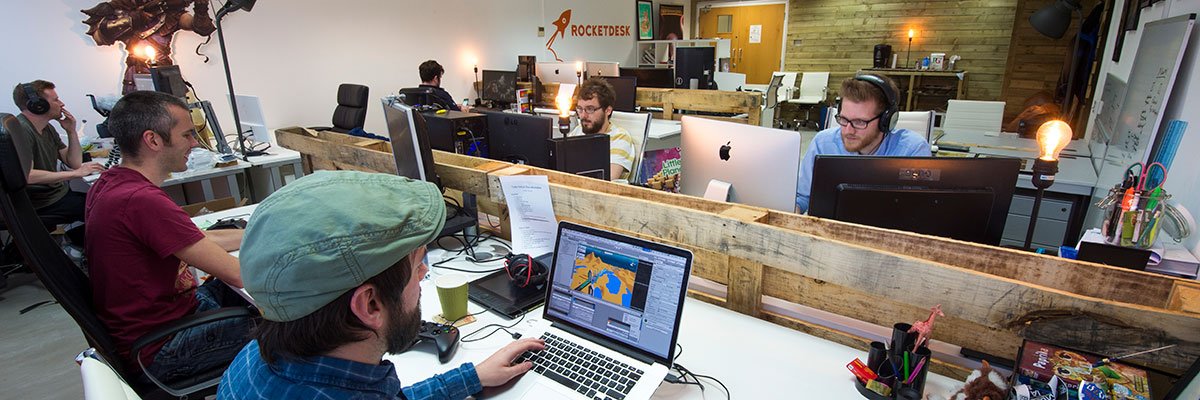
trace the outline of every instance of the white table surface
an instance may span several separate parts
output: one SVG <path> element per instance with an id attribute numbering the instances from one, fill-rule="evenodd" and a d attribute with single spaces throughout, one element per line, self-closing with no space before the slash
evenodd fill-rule
<path id="1" fill-rule="evenodd" d="M 1023 151 L 1036 154 L 1040 149 L 1035 139 L 1022 138 L 1013 133 L 1004 133 L 998 136 L 991 136 L 975 133 L 968 133 L 948 131 L 943 131 L 944 135 L 936 141 L 936 144 L 953 144 L 969 146 L 974 151 L 976 147 L 987 148 L 994 150 L 1010 150 Z M 1082 139 L 1077 139 L 1069 142 L 1061 154 L 1079 157 L 1091 157 L 1091 152 L 1088 142 Z"/>
<path id="2" fill-rule="evenodd" d="M 301 155 L 299 152 L 278 146 L 273 146 L 266 151 L 271 154 L 261 156 L 249 157 L 249 163 L 255 167 L 263 167 L 267 168 L 295 163 L 299 162 Z"/>
<path id="3" fill-rule="evenodd" d="M 220 177 L 236 173 L 251 167 L 253 164 L 239 159 L 236 164 L 228 166 L 199 170 L 189 170 L 182 172 L 172 173 L 170 177 L 165 181 L 162 186 L 167 186 L 213 178 Z M 95 173 L 82 178 L 86 183 L 90 184 L 96 181 L 100 177 L 100 173 Z M 107 160 L 103 158 L 93 159 L 102 164 Z"/>
<path id="4" fill-rule="evenodd" d="M 682 129 L 680 121 L 657 119 L 651 119 L 650 124 L 649 131 L 647 136 L 652 139 L 662 139 L 667 137 L 681 134 Z"/>
<path id="5" fill-rule="evenodd" d="M 854 379 L 844 366 L 857 357 L 866 362 L 866 352 L 832 342 L 689 298 L 685 302 L 678 343 L 683 347 L 677 362 L 697 374 L 709 375 L 720 379 L 732 393 L 732 398 L 756 399 L 763 398 L 862 399 L 854 387 Z M 460 344 L 455 356 L 446 364 L 441 364 L 432 345 L 423 344 L 407 352 L 383 357 L 395 364 L 398 376 L 406 384 L 414 383 L 467 362 L 479 363 L 514 339 L 500 332 L 480 341 Z M 704 380 L 706 388 L 704 394 L 694 385 L 662 384 L 654 394 L 655 399 L 724 399 L 724 394 L 716 383 Z M 434 276 L 460 273 L 433 267 L 422 283 L 421 310 L 423 318 L 427 320 L 440 313 L 440 304 L 433 284 Z M 955 379 L 931 373 L 927 377 L 926 394 L 938 394 L 946 398 L 960 384 Z M 251 214 L 256 206 L 250 205 L 192 218 L 201 227 L 226 217 Z M 513 324 L 496 314 L 489 312 L 476 316 L 477 321 L 460 328 L 461 335 L 466 336 L 491 323 Z M 517 398 L 536 376 L 528 374 L 502 393 L 487 392 L 493 399 Z M 503 267 L 500 261 L 477 265 L 460 259 L 444 265 L 476 272 Z M 512 330 L 524 333 L 540 320 L 543 311 L 540 307 L 526 315 Z M 430 247 L 427 260 L 433 264 L 454 252 Z M 484 311 L 478 304 L 468 302 L 469 314 Z M 495 242 L 486 241 L 476 250 L 488 252 Z M 482 277 L 487 273 L 465 274 L 471 279 Z M 450 246 L 454 241 L 444 239 L 443 244 Z M 472 338 L 483 337 L 485 332 Z"/>
<path id="6" fill-rule="evenodd" d="M 1091 196 L 1097 182 L 1098 178 L 1090 157 L 1091 153 L 1087 142 L 1083 140 L 1072 140 L 1060 155 L 1059 170 L 1055 177 L 1055 183 L 1046 191 L 1085 196 Z M 970 153 L 1031 159 L 1037 157 L 1038 149 L 1036 140 L 1016 137 L 1011 135 L 989 136 L 978 134 L 947 133 L 937 140 L 936 144 L 950 144 L 970 147 Z M 1032 174 L 1023 173 L 1018 176 L 1017 186 L 1026 189 L 1036 189 L 1032 184 Z"/>

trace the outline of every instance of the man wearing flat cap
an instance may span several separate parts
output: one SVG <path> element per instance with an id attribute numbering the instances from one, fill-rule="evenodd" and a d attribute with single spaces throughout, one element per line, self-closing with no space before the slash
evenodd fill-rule
<path id="1" fill-rule="evenodd" d="M 399 352 L 416 338 L 420 322 L 420 280 L 429 270 L 423 261 L 426 247 L 443 228 L 446 211 L 441 193 L 434 184 L 392 175 L 342 171 L 318 171 L 272 194 L 258 206 L 247 227 L 240 252 L 244 287 L 262 311 L 264 320 L 223 376 L 217 396 L 221 399 L 324 398 L 419 399 L 461 399 L 479 392 L 485 387 L 498 386 L 531 369 L 531 363 L 510 364 L 521 353 L 545 348 L 540 340 L 524 339 L 511 343 L 477 365 L 469 363 L 410 386 L 402 386 L 391 362 L 382 360 L 383 354 Z"/>

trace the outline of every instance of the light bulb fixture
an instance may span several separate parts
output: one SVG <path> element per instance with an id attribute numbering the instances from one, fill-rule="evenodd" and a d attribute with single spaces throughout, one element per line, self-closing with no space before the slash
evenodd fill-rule
<path id="1" fill-rule="evenodd" d="M 583 67 L 583 63 L 580 61 L 576 61 L 575 64 L 575 68 L 577 75 L 577 80 L 580 85 L 582 84 Z"/>
<path id="2" fill-rule="evenodd" d="M 143 55 L 146 61 L 148 66 L 155 67 L 157 62 L 157 53 L 155 49 L 152 45 L 148 44 L 144 44 L 141 48 L 142 55 Z"/>
<path id="3" fill-rule="evenodd" d="M 569 84 L 560 86 L 560 90 L 556 97 L 556 105 L 559 111 L 559 117 L 558 119 L 560 132 L 565 136 L 571 130 L 570 121 L 571 92 L 564 90 L 562 86 L 570 86 Z"/>
<path id="4" fill-rule="evenodd" d="M 1041 125 L 1037 132 L 1037 140 L 1039 151 L 1038 157 L 1034 161 L 1032 169 L 1032 183 L 1037 191 L 1024 244 L 1024 250 L 1031 250 L 1032 237 L 1035 230 L 1037 218 L 1045 189 L 1053 185 L 1058 170 L 1059 156 L 1073 137 L 1072 129 L 1067 123 L 1061 120 L 1051 120 Z"/>

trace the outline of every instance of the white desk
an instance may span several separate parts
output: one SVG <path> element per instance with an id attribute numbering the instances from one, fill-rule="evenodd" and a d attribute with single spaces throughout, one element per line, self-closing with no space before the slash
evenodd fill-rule
<path id="1" fill-rule="evenodd" d="M 303 176 L 303 170 L 300 153 L 283 147 L 274 146 L 267 150 L 270 154 L 262 156 L 249 157 L 249 161 L 252 166 L 249 173 L 252 182 L 251 189 L 255 201 L 260 201 L 270 194 L 280 189 L 289 180 L 282 173 L 280 168 L 287 165 L 291 165 L 293 169 L 293 178 L 298 179 Z M 266 185 L 264 187 L 260 182 Z"/>
<path id="2" fill-rule="evenodd" d="M 733 398 L 778 398 L 790 392 L 790 397 L 830 399 L 862 399 L 854 387 L 854 379 L 844 366 L 855 358 L 867 361 L 865 352 L 689 298 L 685 303 L 678 343 L 682 346 L 678 362 L 695 373 L 717 377 L 730 389 Z M 423 344 L 411 351 L 383 357 L 395 364 L 398 376 L 406 384 L 414 383 L 467 362 L 479 363 L 513 340 L 501 331 L 481 341 L 460 344 L 455 356 L 446 364 L 441 364 L 431 345 Z M 709 399 L 725 398 L 718 384 L 705 380 L 705 397 L 695 385 L 662 384 L 655 393 L 654 399 Z M 422 281 L 421 310 L 423 318 L 427 320 L 440 313 L 440 304 L 432 282 L 437 275 L 459 273 L 432 267 L 430 274 Z M 931 373 L 927 376 L 926 393 L 948 396 L 959 382 L 950 378 Z M 251 214 L 257 206 L 251 205 L 193 218 L 198 226 L 212 225 L 217 219 Z M 476 315 L 477 321 L 459 329 L 464 336 L 492 323 L 513 324 L 492 312 Z M 527 374 L 507 390 L 492 395 L 498 399 L 516 398 L 536 376 Z M 483 271 L 502 267 L 501 260 L 479 266 L 460 259 L 449 262 L 446 266 L 469 270 Z M 527 315 L 513 330 L 524 334 L 542 317 L 540 307 Z M 428 262 L 441 261 L 448 251 L 430 247 Z M 477 313 L 485 309 L 469 301 L 468 312 Z M 470 279 L 482 278 L 486 273 L 467 274 Z"/>
<path id="3" fill-rule="evenodd" d="M 683 347 L 677 362 L 696 373 L 713 376 L 721 380 L 732 391 L 732 398 L 780 398 L 785 392 L 794 394 L 786 397 L 832 399 L 862 399 L 854 387 L 854 379 L 844 366 L 856 357 L 866 361 L 866 352 L 858 350 L 689 298 L 685 303 L 678 343 Z M 402 382 L 410 384 L 467 362 L 480 362 L 511 341 L 511 337 L 502 331 L 482 341 L 461 344 L 455 355 L 447 364 L 440 364 L 430 344 L 402 354 L 384 356 L 395 364 Z M 705 396 L 693 385 L 662 384 L 653 396 L 658 399 L 722 399 L 724 395 L 716 383 L 705 380 Z M 422 317 L 427 320 L 441 312 L 432 277 L 456 272 L 432 268 L 429 279 L 422 281 Z M 930 373 L 927 378 L 926 391 L 948 397 L 958 382 L 950 378 Z M 490 312 L 477 316 L 477 321 L 459 329 L 464 336 L 492 323 L 513 324 Z M 500 393 L 489 393 L 500 399 L 517 398 L 536 376 L 526 375 L 510 388 Z M 513 330 L 525 334 L 542 315 L 540 306 L 527 315 Z M 500 261 L 481 266 L 465 262 L 450 261 L 446 266 L 475 270 L 501 267 Z M 429 262 L 442 260 L 443 249 L 430 249 Z M 485 310 L 475 303 L 469 303 L 468 312 L 473 313 Z M 472 280 L 485 274 L 468 274 Z M 485 332 L 471 338 L 482 337 Z"/>
<path id="4" fill-rule="evenodd" d="M 972 147 L 973 151 L 977 146 L 997 150 L 1009 150 L 1037 154 L 1040 148 L 1035 139 L 1022 138 L 1012 133 L 1004 133 L 999 136 L 991 136 L 974 133 L 970 133 L 943 131 L 944 135 L 937 139 L 935 144 L 951 144 Z M 1079 139 L 1070 141 L 1061 154 L 1065 156 L 1091 157 L 1090 146 L 1086 140 Z"/>
<path id="5" fill-rule="evenodd" d="M 201 185 L 204 201 L 211 201 L 216 198 L 213 191 L 212 179 L 225 178 L 229 192 L 236 202 L 241 202 L 242 198 L 237 176 L 253 165 L 248 162 L 238 160 L 236 164 L 228 166 L 199 170 L 190 170 L 171 174 L 169 178 L 162 183 L 161 187 L 166 187 L 199 181 Z M 100 178 L 100 174 L 93 174 L 82 178 L 89 186 Z M 103 164 L 106 159 L 94 159 Z"/>
<path id="6" fill-rule="evenodd" d="M 680 121 L 656 119 L 651 119 L 645 147 L 645 151 L 649 151 L 675 147 L 681 146 L 681 135 L 682 129 Z"/>

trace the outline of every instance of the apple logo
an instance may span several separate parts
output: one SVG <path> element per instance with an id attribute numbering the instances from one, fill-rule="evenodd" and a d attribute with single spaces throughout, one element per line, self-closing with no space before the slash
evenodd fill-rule
<path id="1" fill-rule="evenodd" d="M 719 150 L 719 156 L 721 160 L 726 161 L 730 160 L 730 152 L 731 148 L 730 143 L 732 142 L 727 142 L 726 144 L 721 146 Z"/>

